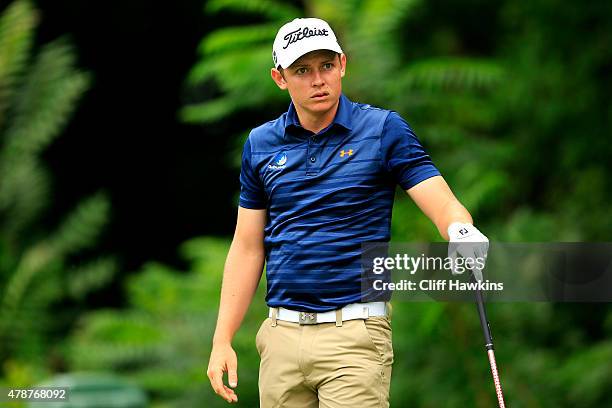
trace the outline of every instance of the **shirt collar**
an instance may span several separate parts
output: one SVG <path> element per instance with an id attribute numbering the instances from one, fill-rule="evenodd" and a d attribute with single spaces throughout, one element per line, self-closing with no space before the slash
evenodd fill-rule
<path id="1" fill-rule="evenodd" d="M 340 94 L 338 109 L 335 116 L 330 126 L 338 125 L 350 131 L 352 127 L 351 102 L 344 94 Z M 299 122 L 299 119 L 293 102 L 291 102 L 288 109 L 285 120 L 285 135 L 288 128 L 292 126 L 302 128 Z"/>

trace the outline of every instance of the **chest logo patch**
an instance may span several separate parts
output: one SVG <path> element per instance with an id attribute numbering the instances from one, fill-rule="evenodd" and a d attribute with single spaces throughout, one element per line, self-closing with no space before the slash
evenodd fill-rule
<path id="1" fill-rule="evenodd" d="M 353 155 L 353 150 L 351 149 L 347 150 L 341 150 L 340 155 L 339 153 L 340 157 L 350 156 Z"/>
<path id="2" fill-rule="evenodd" d="M 286 166 L 287 158 L 287 154 L 284 152 L 280 152 L 273 158 L 272 163 L 268 165 L 268 168 L 272 170 L 280 170 L 285 168 Z"/>

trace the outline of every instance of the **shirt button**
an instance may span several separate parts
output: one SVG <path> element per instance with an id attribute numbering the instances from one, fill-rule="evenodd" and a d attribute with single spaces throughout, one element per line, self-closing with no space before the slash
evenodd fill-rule
<path id="1" fill-rule="evenodd" d="M 310 158 L 310 162 L 312 163 L 316 162 L 316 158 L 315 156 L 311 156 Z"/>

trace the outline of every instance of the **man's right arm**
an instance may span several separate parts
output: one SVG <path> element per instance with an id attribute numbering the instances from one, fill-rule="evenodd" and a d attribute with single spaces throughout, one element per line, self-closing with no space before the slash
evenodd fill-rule
<path id="1" fill-rule="evenodd" d="M 235 234 L 225 263 L 218 316 L 207 374 L 216 393 L 229 402 L 237 402 L 237 397 L 234 390 L 223 384 L 223 372 L 228 372 L 228 384 L 233 388 L 237 386 L 237 358 L 231 344 L 234 335 L 240 326 L 260 281 L 264 263 L 264 228 L 266 220 L 266 210 L 256 210 L 239 207 Z"/>

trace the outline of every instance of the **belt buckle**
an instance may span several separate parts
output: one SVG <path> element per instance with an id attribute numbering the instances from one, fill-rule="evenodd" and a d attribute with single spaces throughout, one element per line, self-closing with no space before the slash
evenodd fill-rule
<path id="1" fill-rule="evenodd" d="M 311 312 L 299 312 L 299 324 L 302 325 L 306 325 L 317 324 L 317 313 Z"/>

